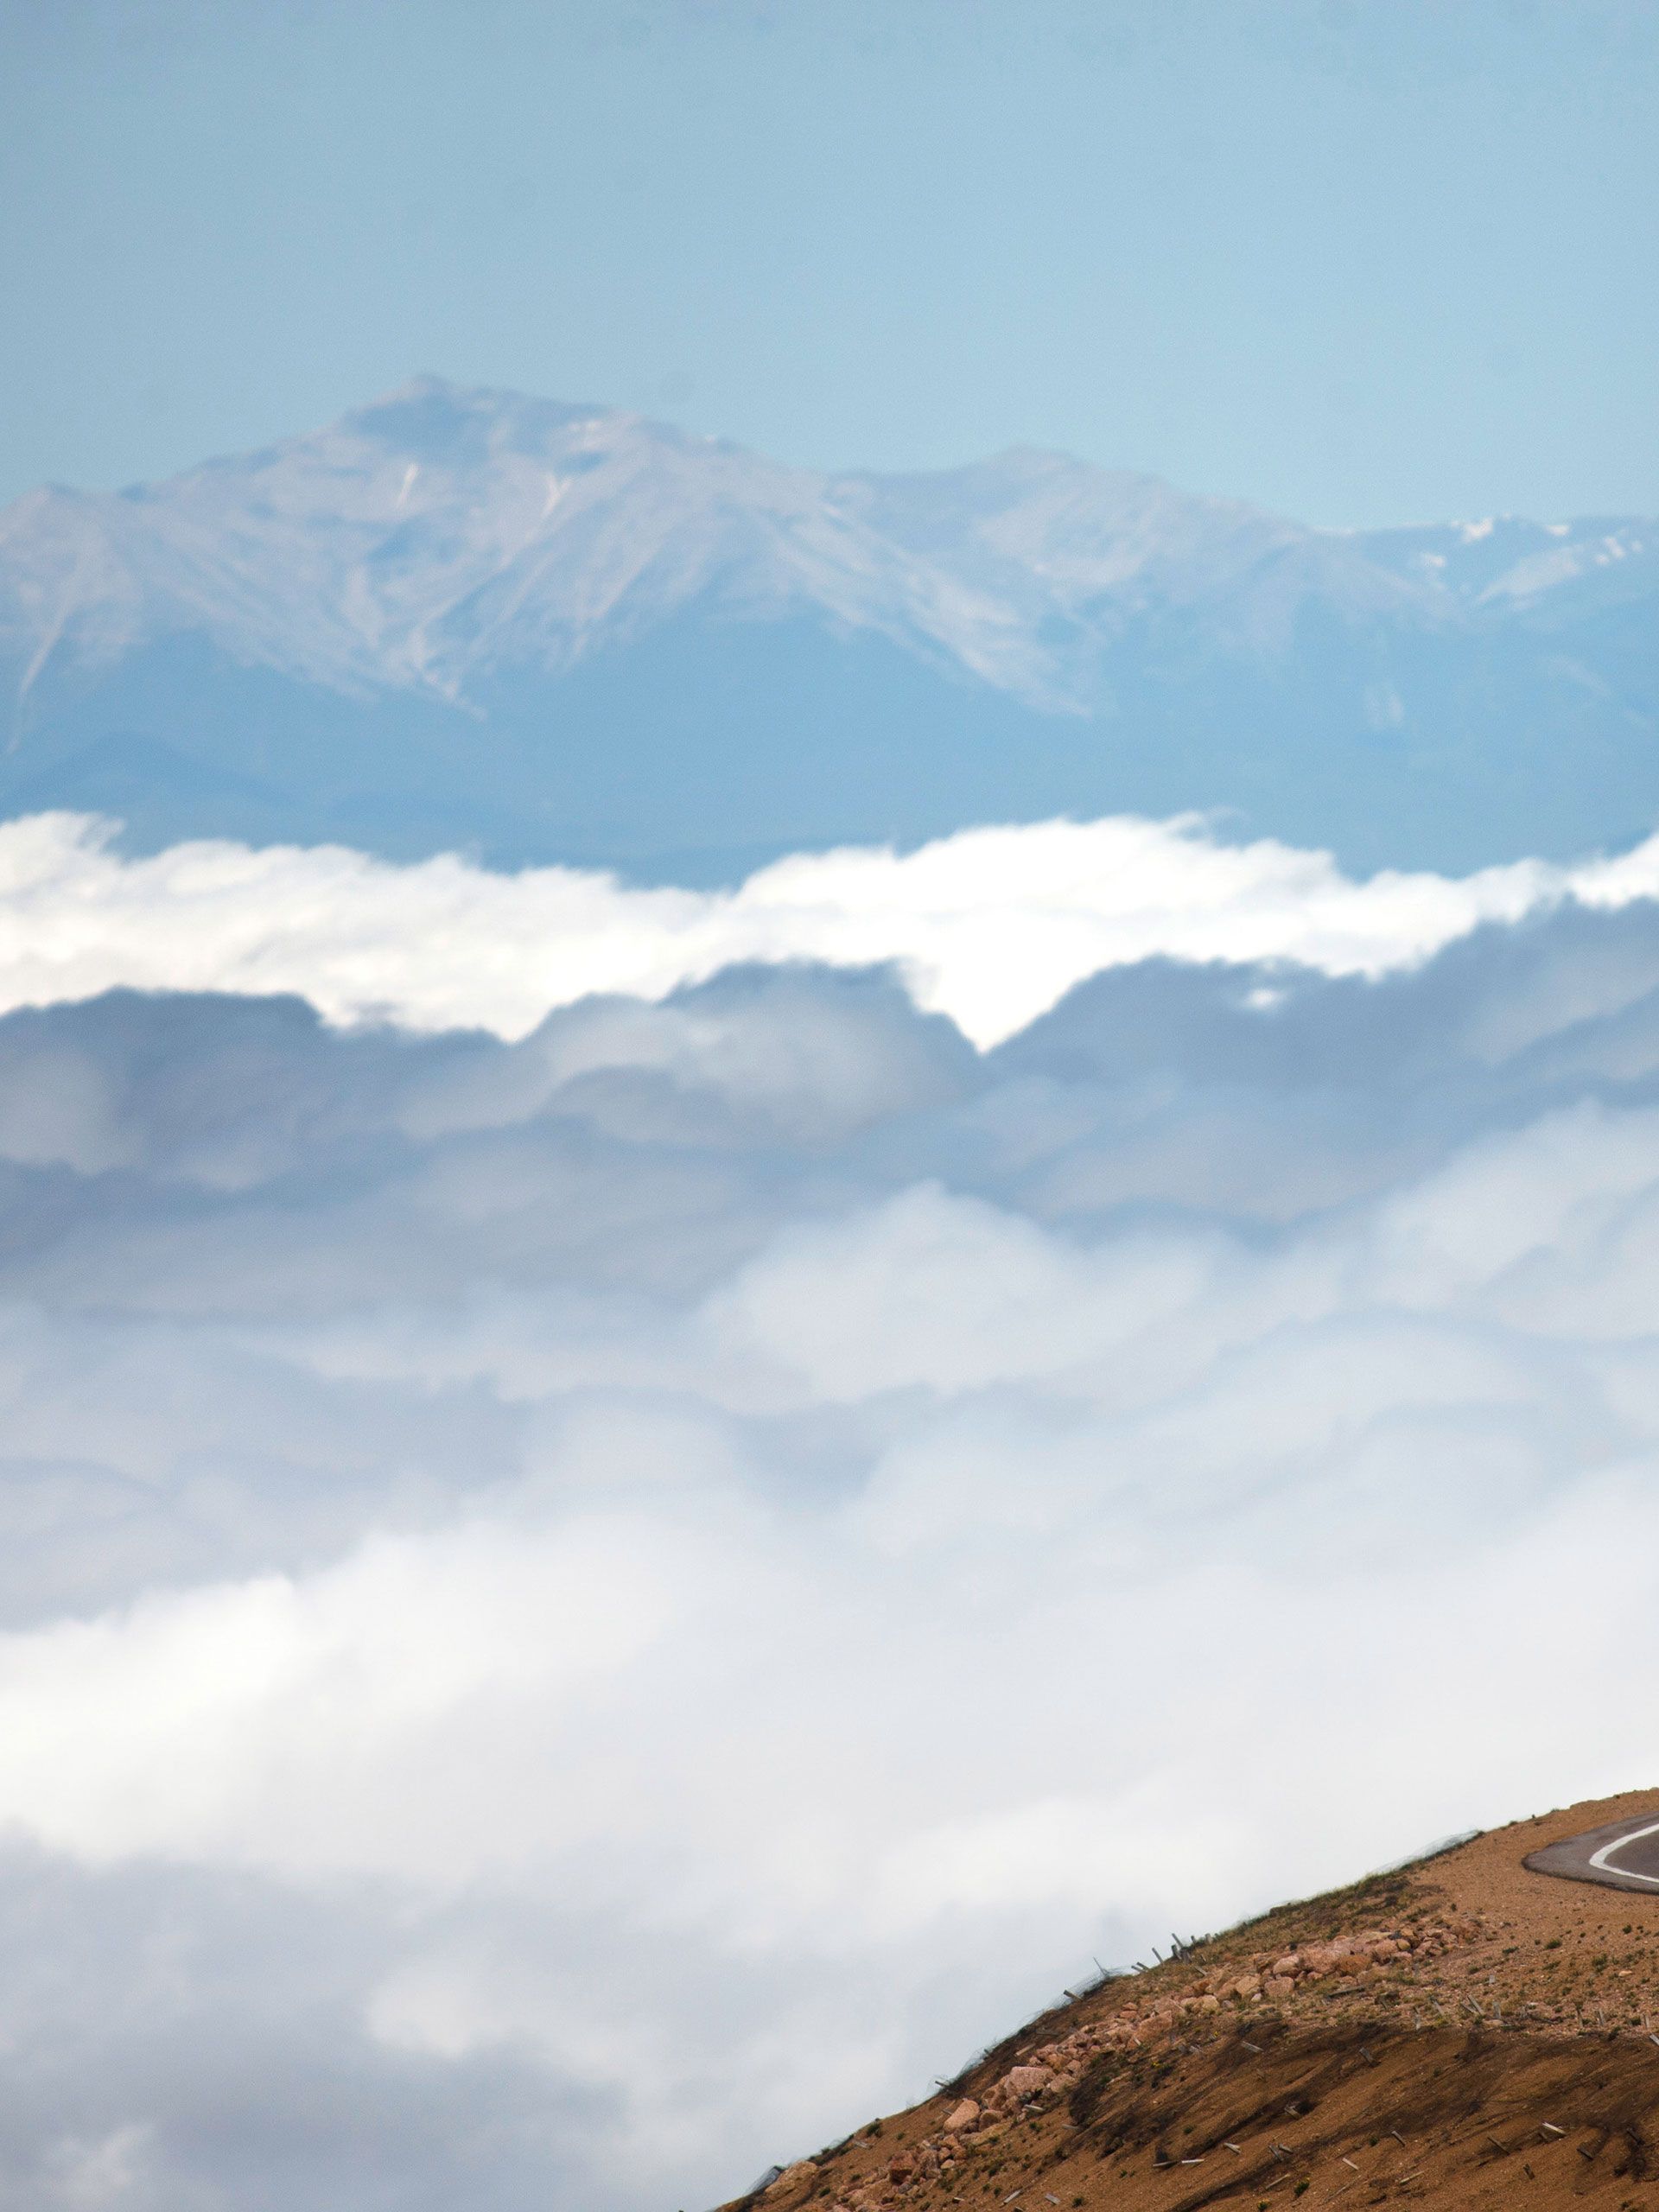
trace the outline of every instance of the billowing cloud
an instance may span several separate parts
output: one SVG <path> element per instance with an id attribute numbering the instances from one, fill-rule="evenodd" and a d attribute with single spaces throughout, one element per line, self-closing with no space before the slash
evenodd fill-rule
<path id="1" fill-rule="evenodd" d="M 1511 1814 L 1652 1778 L 1646 1748 L 1659 1693 L 1659 913 L 1634 864 L 1403 893 L 1410 927 L 1305 856 L 1228 855 L 1195 832 L 1107 825 L 1162 884 L 1020 1000 L 1018 1032 L 977 1051 L 940 1009 L 998 937 L 1041 936 L 1040 841 L 1065 922 L 1066 840 L 1101 857 L 1094 832 L 988 833 L 929 856 L 834 856 L 774 870 L 811 940 L 744 939 L 731 919 L 754 887 L 645 927 L 629 893 L 582 879 L 660 963 L 577 1001 L 592 944 L 574 925 L 557 988 L 516 969 L 532 921 L 499 926 L 499 995 L 466 1030 L 493 922 L 470 901 L 532 915 L 539 880 L 232 852 L 193 931 L 174 910 L 195 855 L 127 861 L 60 842 L 51 868 L 90 869 L 87 929 L 187 980 L 256 996 L 128 993 L 18 1011 L 0 1021 L 0 1913 L 8 2044 L 28 2065 L 0 2098 L 0 2195 L 29 2212 L 579 2203 L 597 2212 L 713 2201 L 791 2155 L 924 2089 L 1084 1970 Z M 68 874 L 11 906 L 8 974 L 50 959 L 69 998 L 99 977 L 56 933 Z M 270 928 L 308 868 L 315 900 L 284 946 Z M 992 992 L 967 1024 L 982 1046 L 1013 1025 Z M 1204 918 L 1203 871 L 1245 872 Z M 330 1026 L 394 1003 L 410 1026 Z"/>
<path id="2" fill-rule="evenodd" d="M 1659 893 L 1659 836 L 1620 858 L 1567 868 L 1531 861 L 1460 879 L 1395 872 L 1351 881 L 1327 856 L 1263 840 L 1240 846 L 1219 842 L 1196 817 L 1160 823 L 1130 817 L 966 830 L 907 853 L 857 848 L 777 861 L 729 893 L 630 887 L 607 874 L 554 867 L 494 874 L 451 855 L 400 867 L 341 849 L 248 848 L 223 841 L 182 845 L 146 858 L 124 859 L 111 843 L 113 825 L 66 813 L 0 823 L 0 1007 L 46 1004 L 115 988 L 300 994 L 336 1023 L 385 1017 L 422 1030 L 480 1027 L 508 1039 L 524 1035 L 552 1009 L 601 992 L 658 999 L 736 963 L 804 961 L 844 967 L 896 966 L 919 1006 L 947 1014 L 978 1045 L 1004 1039 L 1095 972 L 1160 955 L 1195 961 L 1294 962 L 1331 975 L 1375 975 L 1418 962 L 1485 920 L 1513 920 L 1567 899 L 1607 906 Z"/>

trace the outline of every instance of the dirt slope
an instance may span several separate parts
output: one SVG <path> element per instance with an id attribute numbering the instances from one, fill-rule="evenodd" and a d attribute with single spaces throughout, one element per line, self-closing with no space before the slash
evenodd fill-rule
<path id="1" fill-rule="evenodd" d="M 742 2204 L 773 2212 L 1190 2212 L 1406 2202 L 1465 2212 L 1522 2205 L 1535 2212 L 1587 2200 L 1614 2212 L 1659 2205 L 1659 1891 L 1649 1896 L 1548 1878 L 1522 1867 L 1528 1851 L 1650 1807 L 1659 1818 L 1659 1793 L 1641 1793 L 1572 1808 L 1488 1834 L 1429 1863 L 1277 1911 L 1203 1943 L 1151 1972 L 1110 1981 L 1030 2023 L 933 2099 L 795 2165 Z"/>

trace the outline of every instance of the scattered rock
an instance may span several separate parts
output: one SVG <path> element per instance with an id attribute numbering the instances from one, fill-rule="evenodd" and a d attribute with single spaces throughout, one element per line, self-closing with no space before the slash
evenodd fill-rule
<path id="1" fill-rule="evenodd" d="M 768 2185 L 766 2194 L 768 2198 L 779 2197 L 793 2192 L 807 2183 L 817 2181 L 818 2169 L 810 2159 L 796 2162 L 785 2169 Z"/>
<path id="2" fill-rule="evenodd" d="M 1248 2011 L 1264 2002 L 1326 2018 L 1329 2006 L 1491 1933 L 1479 1918 L 1465 1916 L 1388 1928 L 1375 1928 L 1252 1955 L 1236 1951 L 1213 1960 L 1206 1970 L 1119 1985 L 1113 2001 L 1063 2036 L 1034 2049 L 976 2097 L 959 2098 L 931 2135 L 908 2147 L 893 2146 L 860 2181 L 842 2180 L 840 2196 L 822 2212 L 908 2212 L 940 2177 L 962 2177 L 976 2155 L 997 2139 L 1039 2124 L 1038 2117 L 1080 2082 L 1092 2061 L 1107 2053 L 1133 2061 L 1175 2043 L 1181 2050 L 1197 2050 L 1215 2035 L 1214 2018 L 1231 2006 Z M 794 2212 L 828 2171 L 806 2159 L 781 2171 L 765 2191 L 782 2212 Z"/>
<path id="3" fill-rule="evenodd" d="M 1054 2076 L 1045 2065 L 1022 2064 L 1014 2067 L 1003 2077 L 998 2087 L 1008 2098 L 1021 2101 L 1046 2093 L 1054 2086 Z"/>

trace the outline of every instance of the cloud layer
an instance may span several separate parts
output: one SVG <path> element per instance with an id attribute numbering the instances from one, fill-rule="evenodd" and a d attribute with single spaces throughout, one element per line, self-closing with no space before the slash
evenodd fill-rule
<path id="1" fill-rule="evenodd" d="M 1100 969 L 1163 955 L 1188 961 L 1293 962 L 1329 975 L 1376 975 L 1418 962 L 1486 920 L 1513 920 L 1570 900 L 1601 906 L 1659 894 L 1659 836 L 1620 858 L 1569 868 L 1529 861 L 1459 879 L 1389 872 L 1357 883 L 1325 855 L 1267 841 L 1222 843 L 1195 817 L 1160 823 L 1131 817 L 968 830 L 907 853 L 857 848 L 782 860 L 725 893 L 631 887 L 606 874 L 555 867 L 498 874 L 451 855 L 401 867 L 343 849 L 251 848 L 223 842 L 181 845 L 144 859 L 124 859 L 111 843 L 113 826 L 84 816 L 50 813 L 0 824 L 0 1008 L 51 1003 L 116 988 L 300 994 L 335 1023 L 385 1018 L 423 1031 L 480 1027 L 509 1039 L 524 1036 L 551 1010 L 597 993 L 624 992 L 653 1001 L 737 963 L 804 961 L 853 969 L 892 963 L 920 1007 L 945 1013 L 981 1046 L 1002 1041 Z"/>
<path id="2" fill-rule="evenodd" d="M 756 944 L 754 884 L 725 902 L 602 885 L 215 849 L 130 863 L 39 823 L 10 830 L 9 995 L 70 994 L 121 972 L 246 993 L 302 978 L 309 998 L 118 993 L 0 1020 L 0 1365 L 10 1408 L 0 1462 L 0 1900 L 12 1963 L 0 2008 L 20 2068 L 0 2098 L 0 2195 L 25 2211 L 696 2206 L 912 2094 L 1101 1958 L 1362 1870 L 1450 1829 L 1649 1779 L 1659 1564 L 1659 908 L 1640 895 L 1647 858 L 1567 879 L 1529 867 L 1471 886 L 1344 887 L 1319 861 L 1137 824 L 982 836 L 906 860 L 845 855 L 768 872 L 789 928 Z M 576 996 L 603 933 L 610 913 L 638 995 Z M 1020 973 L 1047 928 L 1102 971 L 1063 996 L 1065 962 Z M 394 1003 L 411 1028 L 327 1023 Z M 573 899 L 564 938 L 537 900 Z"/>

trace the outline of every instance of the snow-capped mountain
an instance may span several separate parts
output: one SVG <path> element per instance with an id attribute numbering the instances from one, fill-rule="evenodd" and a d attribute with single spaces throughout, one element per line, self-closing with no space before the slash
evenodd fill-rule
<path id="1" fill-rule="evenodd" d="M 567 857 L 708 874 L 782 847 L 874 836 L 919 836 L 979 818 L 1126 808 L 1235 808 L 1243 826 L 1337 845 L 1350 860 L 1454 862 L 1625 838 L 1659 814 L 1655 685 L 1659 528 L 1639 520 L 1452 524 L 1376 533 L 1332 533 L 1038 451 L 924 475 L 817 474 L 606 408 L 564 405 L 423 379 L 322 431 L 108 497 L 42 489 L 0 512 L 0 667 L 11 724 L 0 791 L 5 810 L 86 804 L 122 815 L 143 842 L 205 831 L 350 841 L 396 853 L 466 842 L 504 859 Z"/>

